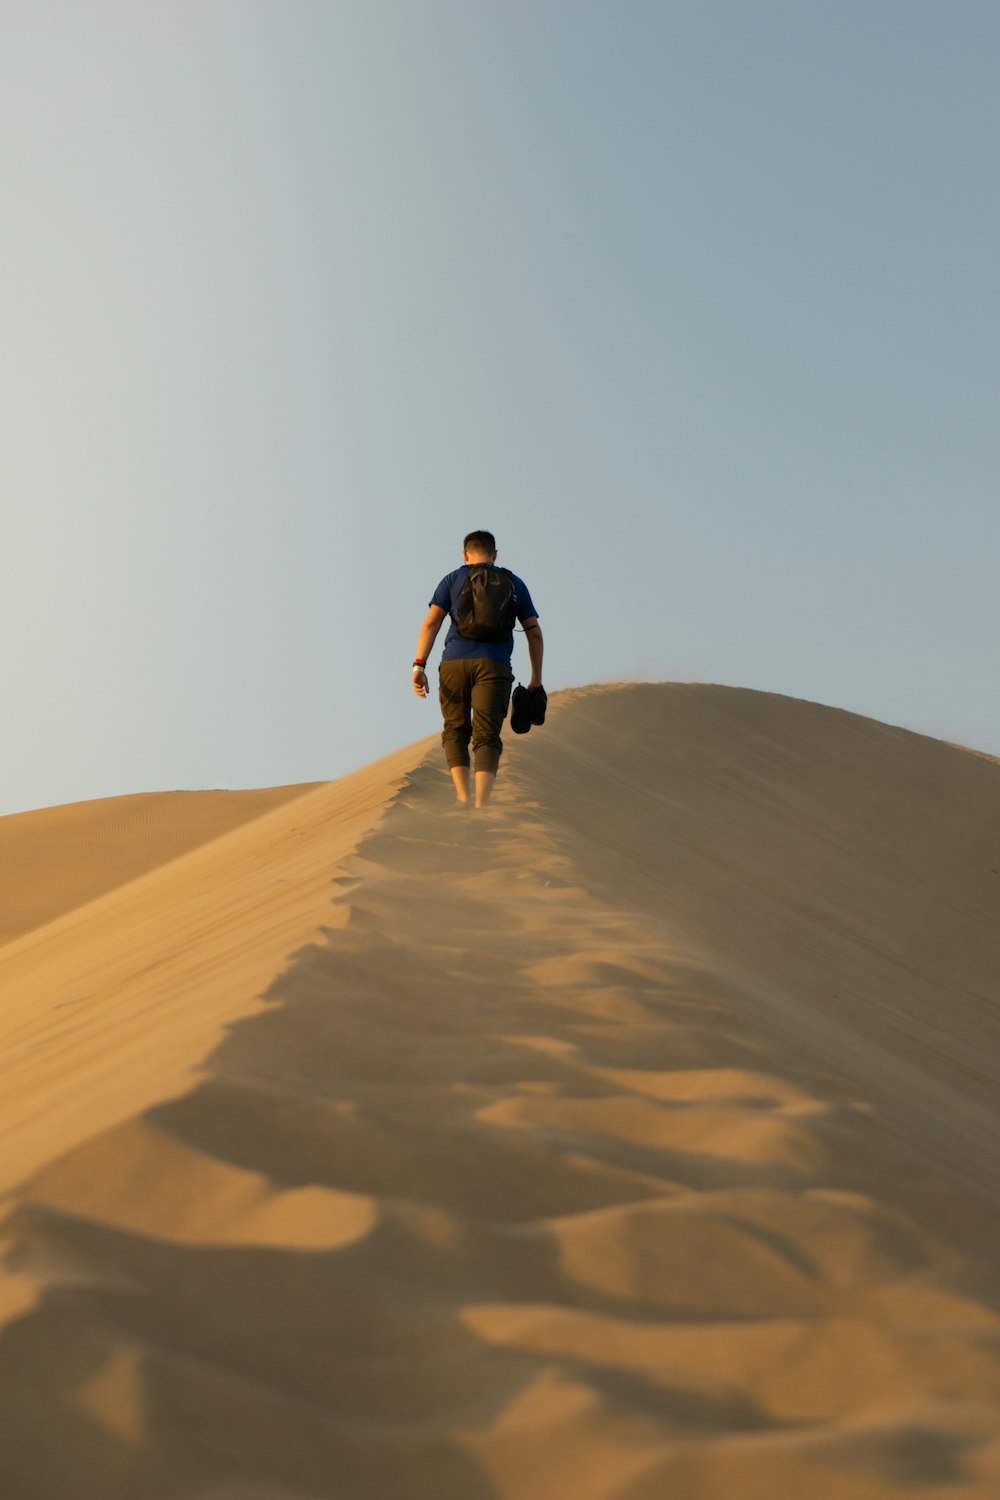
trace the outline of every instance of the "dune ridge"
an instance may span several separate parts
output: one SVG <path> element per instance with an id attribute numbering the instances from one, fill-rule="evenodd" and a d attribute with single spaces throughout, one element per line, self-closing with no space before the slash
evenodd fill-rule
<path id="1" fill-rule="evenodd" d="M 142 1078 L 105 1118 L 63 1111 L 59 1132 L 24 1119 L 6 1142 L 5 1287 L 18 1291 L 0 1338 L 0 1388 L 7 1417 L 0 1476 L 11 1499 L 115 1497 L 605 1500 L 789 1495 L 984 1500 L 1000 1493 L 1000 1224 L 983 1176 L 997 1153 L 998 1111 L 991 1103 L 998 939 L 990 872 L 1000 821 L 1000 768 L 985 759 L 834 710 L 742 690 L 661 684 L 555 695 L 545 729 L 511 745 L 493 807 L 482 817 L 453 812 L 436 742 L 410 748 L 355 787 L 325 786 L 194 853 L 152 874 L 0 952 L 22 986 L 21 1040 L 58 1026 L 39 999 L 62 973 L 125 930 L 161 975 L 181 935 L 188 961 L 162 981 L 159 1001 L 187 1050 L 167 1089 Z M 211 922 L 161 925 L 207 887 L 218 901 Z M 117 984 L 103 967 L 87 1006 L 96 1012 Z M 197 1031 L 184 998 L 193 986 L 211 1023 Z M 83 1057 L 77 1078 L 98 1096 L 99 1063 Z M 133 975 L 129 1005 L 145 1005 L 150 968 Z M 35 1103 L 44 1107 L 56 1081 L 32 1075 Z M 256 951 L 255 967 L 236 957 L 238 937 Z M 121 1034 L 121 1010 L 107 1012 L 105 1035 Z"/>

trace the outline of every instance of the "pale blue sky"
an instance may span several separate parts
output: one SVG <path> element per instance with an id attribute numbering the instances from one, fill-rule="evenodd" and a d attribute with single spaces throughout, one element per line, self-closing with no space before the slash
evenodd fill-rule
<path id="1" fill-rule="evenodd" d="M 5 0 L 0 10 L 0 471 L 5 730 L 0 751 L 0 812 L 138 790 L 271 784 L 337 776 L 440 727 L 435 704 L 411 696 L 408 667 L 429 596 L 471 527 L 492 527 L 504 560 L 529 581 L 546 631 L 548 687 L 634 678 L 725 682 L 812 698 L 1000 754 L 997 629 L 1000 292 L 1000 7 L 992 0 L 614 0 L 272 0 Z"/>

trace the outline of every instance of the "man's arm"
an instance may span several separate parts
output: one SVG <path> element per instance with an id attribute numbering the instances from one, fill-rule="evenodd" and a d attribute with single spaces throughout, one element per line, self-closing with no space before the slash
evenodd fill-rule
<path id="1" fill-rule="evenodd" d="M 523 626 L 526 636 L 531 667 L 531 678 L 528 686 L 530 691 L 542 685 L 542 665 L 544 644 L 541 629 L 536 615 L 523 620 Z"/>
<path id="2" fill-rule="evenodd" d="M 427 661 L 442 624 L 447 615 L 447 611 L 432 604 L 420 630 L 415 656 L 416 660 Z M 418 696 L 428 697 L 428 680 L 425 670 L 414 667 L 413 674 L 413 682 L 414 690 Z"/>

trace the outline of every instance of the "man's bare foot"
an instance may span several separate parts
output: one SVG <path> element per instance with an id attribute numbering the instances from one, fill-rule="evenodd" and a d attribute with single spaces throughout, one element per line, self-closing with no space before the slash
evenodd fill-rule
<path id="1" fill-rule="evenodd" d="M 494 772 L 476 771 L 475 776 L 475 808 L 480 809 L 485 808 L 489 802 L 496 777 Z"/>

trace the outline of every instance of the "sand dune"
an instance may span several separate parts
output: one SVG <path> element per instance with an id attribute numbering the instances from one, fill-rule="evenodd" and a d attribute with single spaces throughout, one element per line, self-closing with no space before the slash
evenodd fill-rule
<path id="1" fill-rule="evenodd" d="M 279 790 L 244 815 L 206 803 L 208 837 L 185 844 L 164 802 L 155 838 L 137 831 L 110 884 L 80 882 L 0 952 L 0 1184 L 3 1188 L 0 1493 L 4 1500 L 606 1500 L 939 1497 L 984 1500 L 1000 1496 L 1000 1037 L 1000 764 L 951 746 L 820 706 L 736 689 L 658 684 L 557 694 L 544 728 L 512 744 L 489 812 L 456 813 L 435 737 L 338 783 Z M 81 826 L 101 823 L 100 804 L 63 814 L 66 857 Z M 54 888 L 59 831 L 31 877 Z M 30 852 L 32 817 L 24 814 L 16 835 Z"/>
<path id="2" fill-rule="evenodd" d="M 6 943 L 190 851 L 312 789 L 311 784 L 246 791 L 184 792 L 139 794 L 64 805 L 0 818 L 0 944 Z"/>

